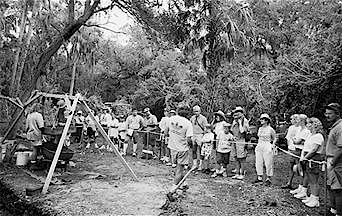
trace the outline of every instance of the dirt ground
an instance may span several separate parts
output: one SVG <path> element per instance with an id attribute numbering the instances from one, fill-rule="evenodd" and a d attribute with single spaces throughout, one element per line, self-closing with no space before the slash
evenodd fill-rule
<path id="1" fill-rule="evenodd" d="M 319 215 L 323 210 L 323 189 L 321 193 L 321 207 L 313 209 L 308 208 L 300 201 L 292 197 L 287 190 L 280 189 L 280 185 L 286 181 L 287 172 L 286 167 L 287 156 L 281 153 L 275 158 L 275 175 L 271 188 L 263 185 L 254 185 L 250 183 L 256 178 L 254 166 L 254 155 L 252 149 L 248 155 L 246 180 L 242 181 L 219 177 L 213 179 L 208 175 L 200 173 L 198 175 L 192 174 L 189 178 L 190 189 L 175 202 L 170 204 L 169 208 L 165 210 L 159 209 L 165 202 L 165 196 L 172 183 L 174 169 L 166 166 L 157 160 L 148 160 L 126 156 L 125 158 L 132 169 L 139 178 L 139 182 L 134 182 L 115 155 L 104 150 L 93 149 L 76 153 L 73 158 L 76 167 L 68 167 L 67 172 L 61 172 L 58 168 L 53 179 L 54 185 L 49 186 L 49 193 L 45 195 L 39 194 L 32 196 L 22 196 L 31 203 L 37 203 L 59 215 Z M 28 173 L 25 169 L 18 169 L 22 178 L 7 169 L 1 171 L 3 177 L 2 181 L 6 181 L 15 191 L 23 193 L 24 189 L 32 185 L 42 185 L 47 172 L 41 171 Z M 235 168 L 230 164 L 229 169 Z"/>

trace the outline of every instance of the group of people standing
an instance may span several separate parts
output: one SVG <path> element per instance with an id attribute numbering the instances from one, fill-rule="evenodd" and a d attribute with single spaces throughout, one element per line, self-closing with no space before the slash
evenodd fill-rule
<path id="1" fill-rule="evenodd" d="M 327 214 L 342 216 L 342 121 L 340 117 L 341 111 L 340 105 L 336 103 L 325 106 L 325 117 L 330 125 L 328 129 L 324 131 L 322 122 L 317 118 L 313 117 L 309 118 L 304 114 L 295 114 L 291 116 L 291 125 L 288 129 L 286 137 L 290 157 L 289 162 L 290 175 L 287 183 L 281 187 L 285 189 L 292 189 L 292 183 L 295 173 L 299 174 L 299 185 L 297 189 L 289 191 L 296 198 L 301 199 L 307 207 L 319 207 L 319 196 L 320 192 L 319 179 L 324 163 L 327 163 L 327 182 L 330 198 L 331 208 Z M 246 140 L 249 132 L 248 120 L 244 117 L 244 110 L 239 106 L 232 111 L 233 117 L 232 121 L 226 120 L 222 111 L 216 112 L 212 124 L 208 123 L 206 117 L 201 114 L 200 106 L 194 106 L 192 110 L 194 114 L 189 121 L 186 117 L 187 113 L 184 108 L 178 109 L 178 114 L 167 121 L 165 129 L 165 135 L 168 139 L 167 144 L 171 151 L 172 159 L 177 165 L 173 188 L 174 189 L 184 175 L 183 171 L 185 167 L 189 165 L 192 155 L 192 167 L 209 174 L 209 160 L 214 153 L 216 157 L 215 171 L 211 176 L 215 178 L 220 175 L 226 177 L 228 173 L 227 166 L 230 160 L 236 162 L 236 174 L 231 178 L 242 180 L 244 179 L 247 152 L 246 148 L 248 144 Z M 253 183 L 263 183 L 267 186 L 271 185 L 271 180 L 274 170 L 274 156 L 276 152 L 277 134 L 271 126 L 271 117 L 265 113 L 259 117 L 260 125 L 257 135 L 258 141 L 255 150 L 255 163 L 257 178 Z M 265 165 L 267 176 L 263 179 Z M 310 196 L 308 196 L 308 186 L 310 190 Z M 184 188 L 188 188 L 185 182 Z"/>
<path id="2" fill-rule="evenodd" d="M 329 126 L 328 130 L 324 130 L 322 122 L 317 118 L 313 117 L 309 118 L 304 114 L 295 114 L 291 116 L 291 125 L 288 130 L 286 137 L 289 152 L 293 155 L 289 159 L 289 175 L 288 182 L 281 187 L 284 189 L 292 189 L 292 181 L 296 172 L 299 173 L 299 187 L 289 192 L 297 199 L 301 199 L 306 206 L 311 207 L 317 207 L 320 205 L 319 200 L 320 189 L 319 182 L 319 177 L 323 170 L 327 172 L 327 186 L 330 196 L 331 209 L 329 210 L 328 215 L 342 215 L 342 131 L 341 106 L 336 103 L 331 103 L 325 107 L 325 116 Z M 324 163 L 326 163 L 327 170 L 324 170 Z M 308 188 L 310 188 L 310 196 L 308 196 Z"/>

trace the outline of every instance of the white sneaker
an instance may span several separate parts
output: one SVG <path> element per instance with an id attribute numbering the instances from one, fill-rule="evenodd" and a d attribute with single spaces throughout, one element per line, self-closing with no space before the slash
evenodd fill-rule
<path id="1" fill-rule="evenodd" d="M 237 172 L 237 169 L 234 169 L 230 172 L 235 173 Z"/>
<path id="2" fill-rule="evenodd" d="M 178 164 L 172 164 L 172 168 L 175 168 L 177 165 Z"/>
<path id="3" fill-rule="evenodd" d="M 242 175 L 238 175 L 235 179 L 239 180 L 243 180 L 244 178 L 244 176 Z"/>
<path id="4" fill-rule="evenodd" d="M 233 176 L 232 179 L 236 179 L 240 176 L 237 174 Z"/>
<path id="5" fill-rule="evenodd" d="M 222 174 L 227 170 L 224 168 L 222 166 L 218 173 L 221 174 Z"/>
<path id="6" fill-rule="evenodd" d="M 86 149 L 89 149 L 90 148 L 90 144 L 89 142 L 86 146 Z"/>
<path id="7" fill-rule="evenodd" d="M 298 188 L 294 190 L 290 190 L 290 193 L 294 195 L 300 192 L 301 190 L 299 187 Z"/>
<path id="8" fill-rule="evenodd" d="M 103 150 L 105 150 L 107 148 L 103 145 L 98 149 Z"/>
<path id="9" fill-rule="evenodd" d="M 95 143 L 95 148 L 99 148 L 97 143 Z"/>
<path id="10" fill-rule="evenodd" d="M 218 175 L 218 173 L 216 172 L 211 175 L 212 178 L 216 178 Z"/>
<path id="11" fill-rule="evenodd" d="M 302 200 L 303 203 L 307 203 L 311 201 L 310 200 L 313 198 L 312 195 L 310 197 L 306 197 L 308 198 Z"/>
<path id="12" fill-rule="evenodd" d="M 313 208 L 314 207 L 319 207 L 320 203 L 319 205 L 319 199 L 316 199 L 319 197 L 315 198 L 317 197 L 313 197 L 307 204 L 306 202 L 306 206 Z"/>
<path id="13" fill-rule="evenodd" d="M 295 198 L 300 199 L 306 199 L 307 198 L 307 194 L 305 192 L 301 191 L 301 192 L 294 195 Z"/>

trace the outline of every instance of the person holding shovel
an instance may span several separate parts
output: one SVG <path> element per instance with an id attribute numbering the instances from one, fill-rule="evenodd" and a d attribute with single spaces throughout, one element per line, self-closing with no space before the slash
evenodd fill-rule
<path id="1" fill-rule="evenodd" d="M 170 193 L 174 193 L 177 189 L 177 186 L 184 176 L 184 166 L 188 165 L 190 157 L 189 150 L 192 145 L 191 137 L 193 136 L 193 127 L 191 122 L 185 117 L 189 111 L 187 107 L 183 106 L 178 107 L 178 115 L 170 117 L 166 124 L 164 132 L 165 137 L 169 137 L 168 142 L 168 147 L 170 148 L 173 162 L 177 164 L 175 172 L 175 175 L 172 188 Z M 183 190 L 186 190 L 188 187 L 185 181 L 183 183 Z"/>

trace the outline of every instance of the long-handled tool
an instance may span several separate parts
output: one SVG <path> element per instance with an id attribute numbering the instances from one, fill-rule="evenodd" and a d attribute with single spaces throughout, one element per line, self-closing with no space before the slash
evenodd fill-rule
<path id="1" fill-rule="evenodd" d="M 190 174 L 190 173 L 196 169 L 196 167 L 192 167 L 183 177 L 180 181 L 176 186 L 176 187 L 171 190 L 171 191 L 167 193 L 167 199 L 165 203 L 161 208 L 162 209 L 167 209 L 170 203 L 170 202 L 174 202 L 175 200 L 175 198 L 173 196 L 177 189 L 179 189 Z"/>

